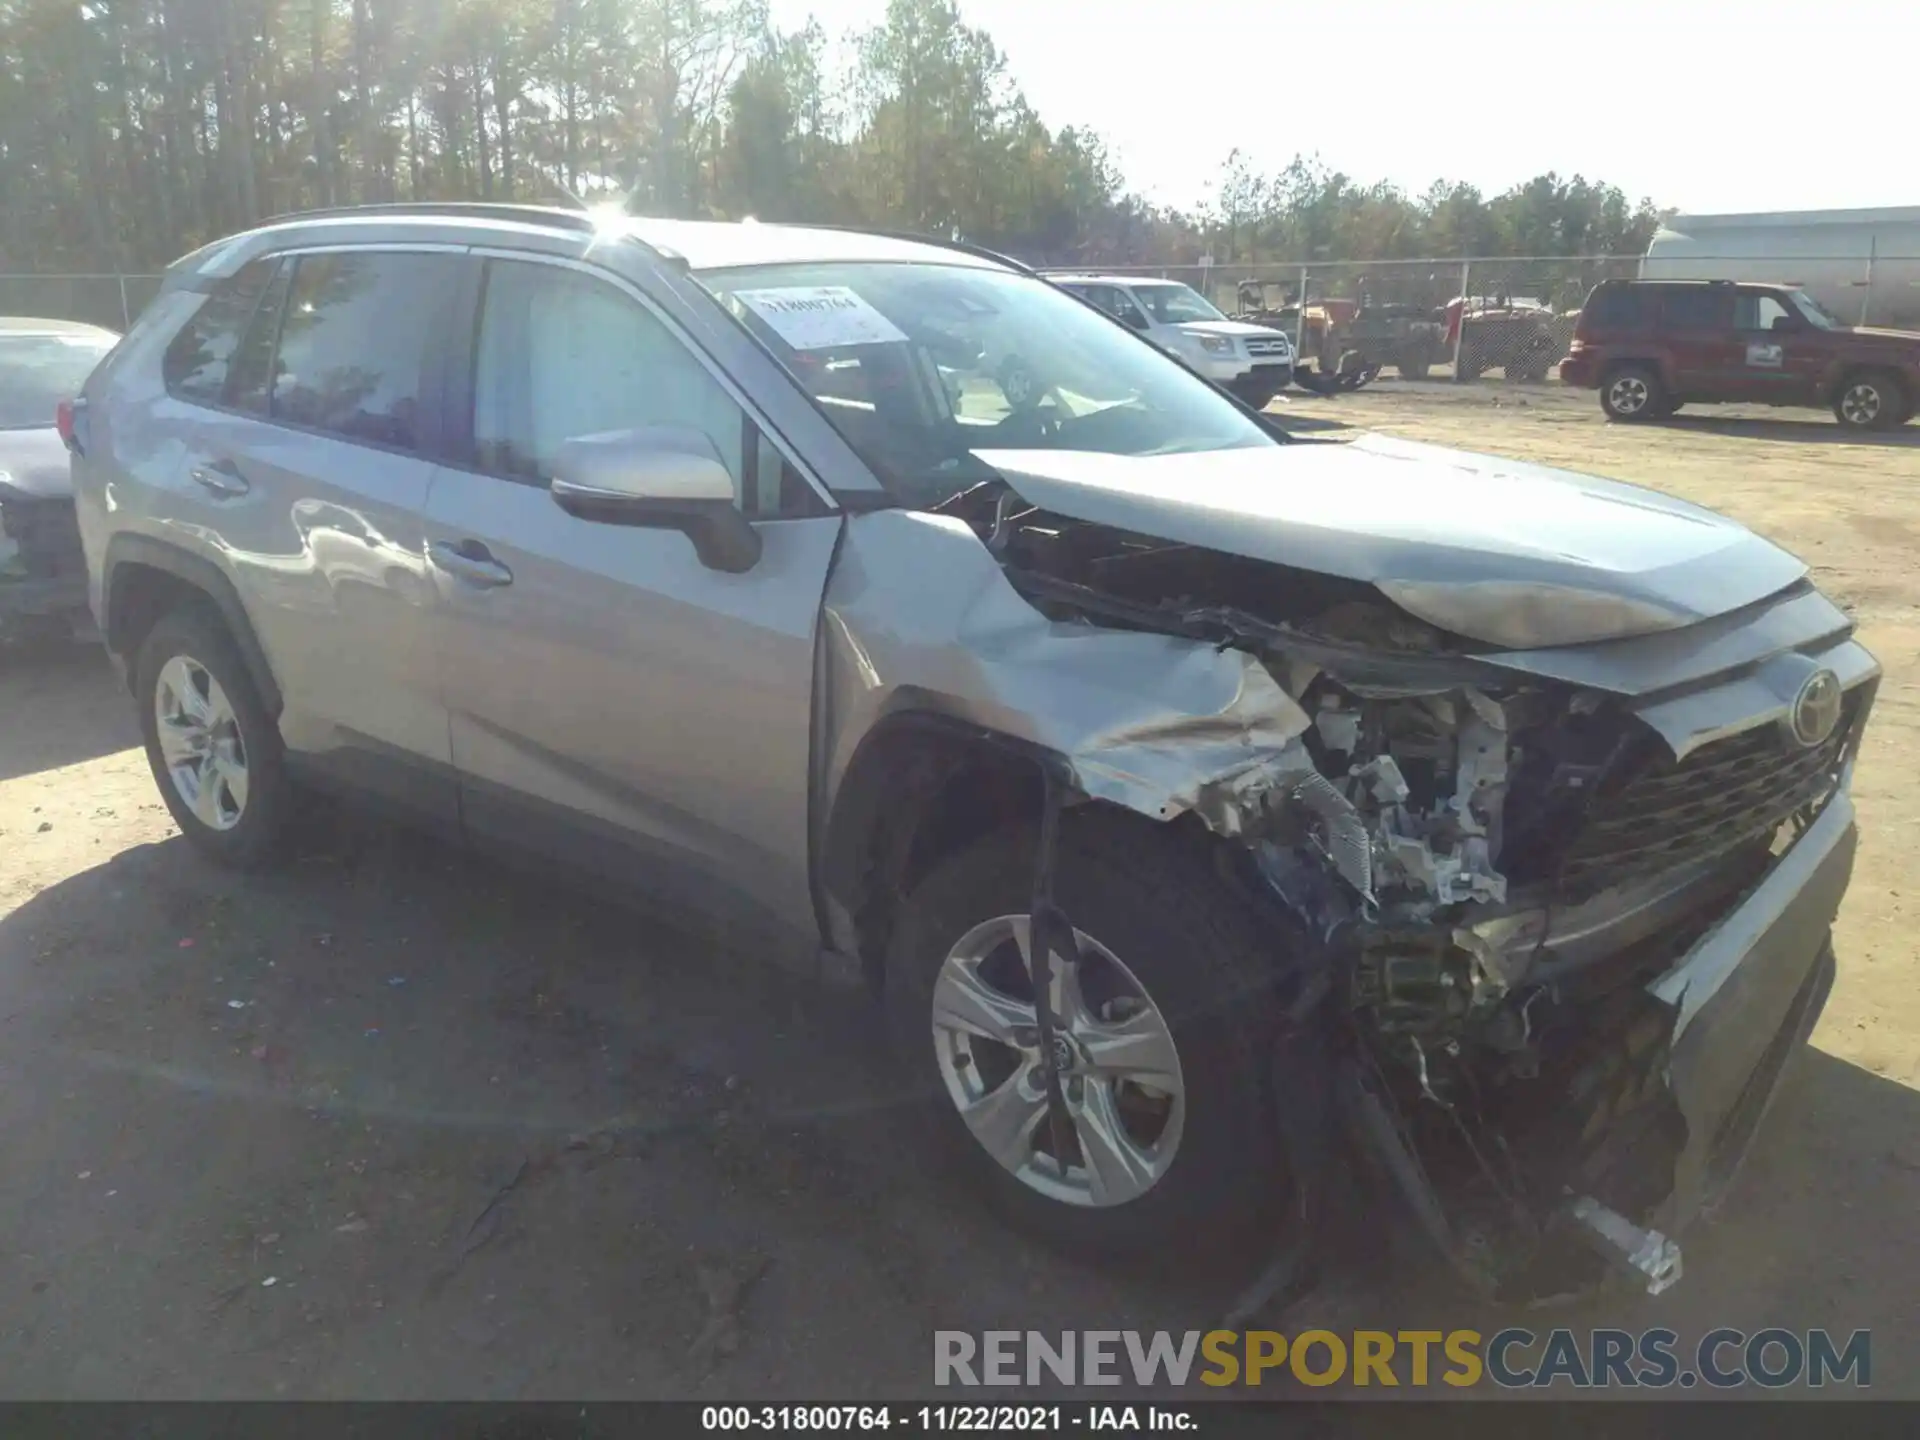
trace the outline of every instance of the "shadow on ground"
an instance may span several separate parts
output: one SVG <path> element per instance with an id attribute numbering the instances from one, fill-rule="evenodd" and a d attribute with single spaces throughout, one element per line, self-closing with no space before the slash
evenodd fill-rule
<path id="1" fill-rule="evenodd" d="M 1882 432 L 1863 432 L 1844 430 L 1833 420 L 1754 418 L 1683 413 L 1655 423 L 1672 430 L 1796 443 L 1831 445 L 1865 445 L 1920 449 L 1920 427 L 1910 425 L 1897 430 Z"/>
<path id="2" fill-rule="evenodd" d="M 0 694 L 5 700 L 4 743 L 0 745 L 0 782 L 93 759 L 141 743 L 128 696 L 102 647 L 88 643 L 29 651 L 0 651 Z"/>
<path id="3" fill-rule="evenodd" d="M 809 988 L 731 952 L 724 935 L 693 937 L 378 825 L 326 816 L 286 870 L 246 880 L 206 868 L 179 839 L 141 846 L 45 889 L 0 922 L 0 1392 L 13 1396 L 339 1397 L 910 1396 L 927 1391 L 934 1329 L 1211 1328 L 1233 1293 L 1217 1276 L 1151 1281 L 1073 1264 L 1012 1237 L 927 1152 L 860 1000 Z M 1920 1096 L 1816 1052 L 1799 1064 L 1723 1221 L 1689 1241 L 1687 1284 L 1665 1299 L 1587 1308 L 1544 1323 L 1874 1329 L 1877 1394 L 1907 1386 L 1914 1364 Z M 1436 1281 L 1383 1269 L 1376 1223 L 1356 1208 L 1332 1238 L 1328 1285 L 1268 1324 L 1388 1329 L 1516 1323 L 1461 1303 Z"/>
<path id="4" fill-rule="evenodd" d="M 1229 1292 L 1110 1277 L 1023 1245 L 988 1218 L 921 1145 L 913 1109 L 878 1054 L 872 1010 L 861 1000 L 812 989 L 730 951 L 725 935 L 694 938 L 384 827 L 327 817 L 289 869 L 249 880 L 210 870 L 178 839 L 138 847 L 42 891 L 0 922 L 0 1326 L 0 1392 L 12 1396 L 338 1397 L 909 1396 L 927 1388 L 934 1328 L 1159 1326 L 1224 1309 Z"/>

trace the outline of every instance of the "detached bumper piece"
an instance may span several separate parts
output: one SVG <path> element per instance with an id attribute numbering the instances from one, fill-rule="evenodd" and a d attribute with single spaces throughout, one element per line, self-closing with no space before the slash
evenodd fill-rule
<path id="1" fill-rule="evenodd" d="M 1420 1072 L 1414 1097 L 1363 1054 L 1341 1074 L 1341 1108 L 1353 1145 L 1455 1272 L 1475 1290 L 1505 1302 L 1536 1304 L 1568 1299 L 1620 1281 L 1657 1295 L 1679 1281 L 1684 1267 L 1677 1235 L 1720 1200 L 1740 1167 L 1790 1060 L 1820 1017 L 1836 972 L 1829 932 L 1850 878 L 1857 837 L 1852 800 L 1843 787 L 1739 899 L 1707 928 L 1676 939 L 1681 952 L 1650 978 L 1565 1012 L 1581 1018 L 1553 1059 L 1521 1085 L 1496 1077 L 1448 1087 Z M 1553 998 L 1544 989 L 1534 1017 L 1545 1029 L 1555 1024 Z"/>
<path id="2" fill-rule="evenodd" d="M 41 619 L 66 623 L 87 607 L 86 567 L 73 503 L 70 497 L 51 498 L 23 496 L 0 485 L 0 630 Z"/>

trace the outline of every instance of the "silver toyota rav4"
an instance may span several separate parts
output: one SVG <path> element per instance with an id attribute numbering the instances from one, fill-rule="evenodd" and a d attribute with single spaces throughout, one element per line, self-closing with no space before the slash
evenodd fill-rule
<path id="1" fill-rule="evenodd" d="M 291 217 L 194 252 L 84 390 L 70 444 L 95 618 L 127 671 L 158 786 L 188 839 L 223 862 L 266 860 L 307 784 L 353 790 L 427 825 L 721 920 L 731 941 L 873 993 L 916 1094 L 990 1198 L 1056 1242 L 1125 1257 L 1232 1234 L 1311 1235 L 1339 1166 L 1366 1172 L 1464 1278 L 1494 1295 L 1541 1299 L 1621 1276 L 1658 1291 L 1679 1276 L 1678 1228 L 1724 1188 L 1834 978 L 1829 936 L 1856 848 L 1849 780 L 1879 669 L 1794 557 L 1713 513 L 1627 485 L 1390 439 L 1293 440 L 1106 315 L 1010 263 L 960 245 L 828 229 L 663 221 L 480 205 L 375 208 Z M 995 382 L 1011 355 L 1034 382 L 1010 397 Z"/>

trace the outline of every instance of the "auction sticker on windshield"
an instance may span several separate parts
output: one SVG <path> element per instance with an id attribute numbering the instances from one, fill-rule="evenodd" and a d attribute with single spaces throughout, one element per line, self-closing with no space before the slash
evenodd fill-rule
<path id="1" fill-rule="evenodd" d="M 905 342 L 906 335 L 851 288 L 844 286 L 808 286 L 735 291 L 735 297 L 769 325 L 784 342 L 796 350 L 811 351 L 862 345 Z"/>

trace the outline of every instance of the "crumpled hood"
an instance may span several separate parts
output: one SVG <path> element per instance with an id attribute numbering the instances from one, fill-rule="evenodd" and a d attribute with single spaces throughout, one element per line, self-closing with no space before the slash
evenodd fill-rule
<path id="1" fill-rule="evenodd" d="M 0 502 L 4 502 L 10 492 L 17 496 L 51 498 L 71 495 L 70 457 L 56 429 L 46 428 L 0 430 Z"/>
<path id="2" fill-rule="evenodd" d="M 1349 443 L 1258 447 L 1207 453 L 1136 457 L 1065 451 L 981 451 L 1023 499 L 1057 514 L 1160 538 L 1377 585 L 1405 609 L 1469 638 L 1515 650 L 1535 644 L 1569 644 L 1677 628 L 1769 597 L 1806 574 L 1802 562 L 1734 522 L 1691 504 L 1630 485 L 1547 467 L 1370 434 Z M 1557 603 L 1580 614 L 1554 639 L 1527 640 L 1509 619 L 1516 606 L 1550 609 Z"/>

